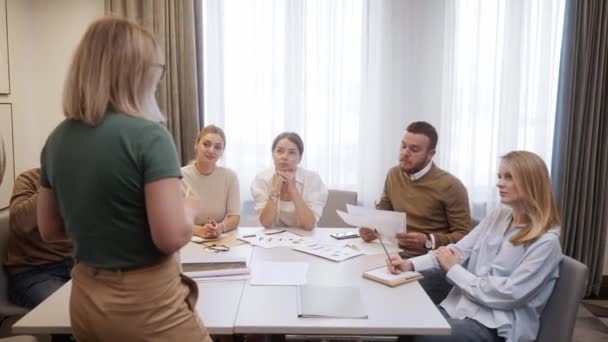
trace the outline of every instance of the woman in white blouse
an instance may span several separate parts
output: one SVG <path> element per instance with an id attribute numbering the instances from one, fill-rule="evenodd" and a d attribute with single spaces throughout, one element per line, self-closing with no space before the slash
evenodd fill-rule
<path id="1" fill-rule="evenodd" d="M 216 165 L 223 153 L 226 145 L 225 134 L 221 128 L 213 125 L 208 125 L 201 130 L 195 143 L 196 158 L 195 162 L 182 168 L 183 177 L 181 181 L 182 193 L 186 198 L 191 197 L 196 198 L 200 206 L 195 219 L 194 234 L 204 238 L 217 238 L 224 232 L 231 231 L 237 227 L 240 219 L 240 198 L 238 177 L 233 170 Z"/>
<path id="2" fill-rule="evenodd" d="M 255 208 L 259 215 L 260 222 L 266 229 L 275 226 L 298 227 L 310 230 L 314 228 L 321 215 L 327 200 L 328 192 L 318 173 L 298 167 L 301 160 L 304 149 L 303 141 L 297 133 L 285 132 L 278 135 L 274 140 L 272 146 L 272 154 L 275 168 L 268 169 L 258 174 L 253 181 L 251 187 L 251 192 L 255 202 Z"/>
<path id="3" fill-rule="evenodd" d="M 455 244 L 442 247 L 423 256 L 404 260 L 397 256 L 391 257 L 388 267 L 393 272 L 441 268 L 446 272 L 446 276 L 454 286 L 448 296 L 440 305 L 440 310 L 451 325 L 451 335 L 442 337 L 426 336 L 417 337 L 416 341 L 534 341 L 538 333 L 540 316 L 558 278 L 559 266 L 562 256 L 559 238 L 559 220 L 547 167 L 541 158 L 532 153 L 524 151 L 513 151 L 502 157 L 497 182 L 501 203 L 506 206 L 494 211 L 466 236 Z"/>

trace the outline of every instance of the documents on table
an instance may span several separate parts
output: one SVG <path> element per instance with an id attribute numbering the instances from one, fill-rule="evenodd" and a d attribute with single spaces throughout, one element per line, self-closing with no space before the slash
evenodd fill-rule
<path id="1" fill-rule="evenodd" d="M 252 245 L 264 248 L 285 247 L 294 247 L 307 245 L 315 242 L 316 240 L 310 237 L 303 237 L 294 233 L 284 230 L 286 231 L 268 232 L 263 231 L 256 234 L 238 236 L 238 239 L 248 242 Z"/>
<path id="2" fill-rule="evenodd" d="M 395 235 L 399 232 L 406 232 L 406 214 L 401 212 L 382 210 L 360 207 L 347 204 L 347 212 L 336 210 L 337 213 L 345 223 L 358 227 L 365 227 L 378 230 L 385 238 L 395 241 Z"/>
<path id="3" fill-rule="evenodd" d="M 364 319 L 368 317 L 362 302 L 360 292 L 358 287 L 346 286 L 335 287 L 315 285 L 303 285 L 297 287 L 298 313 L 298 317 L 307 318 L 359 318 Z"/>
<path id="4" fill-rule="evenodd" d="M 417 272 L 410 271 L 406 272 L 402 272 L 398 274 L 394 274 L 390 272 L 386 266 L 383 266 L 378 268 L 364 272 L 363 273 L 363 277 L 386 285 L 392 287 L 418 280 L 423 278 L 423 275 Z"/>
<path id="5" fill-rule="evenodd" d="M 192 236 L 191 241 L 195 243 L 212 243 L 218 245 L 223 245 L 227 247 L 234 247 L 247 243 L 237 237 L 234 233 L 230 232 L 231 233 L 224 233 L 219 237 L 211 239 L 207 239 L 194 235 Z"/>
<path id="6" fill-rule="evenodd" d="M 254 263 L 252 271 L 252 276 L 250 281 L 250 285 L 278 285 L 282 286 L 293 285 L 301 285 L 306 283 L 306 276 L 309 264 L 300 262 L 273 262 L 261 261 Z"/>
<path id="7" fill-rule="evenodd" d="M 365 254 L 358 250 L 352 248 L 344 244 L 338 245 L 334 243 L 329 244 L 319 243 L 315 243 L 310 245 L 297 247 L 293 247 L 292 249 L 298 251 L 314 255 L 331 260 L 336 261 L 341 261 Z"/>
<path id="8" fill-rule="evenodd" d="M 198 278 L 213 277 L 217 279 L 224 276 L 245 275 L 249 275 L 249 269 L 245 258 L 227 256 L 215 254 L 205 254 L 197 257 L 182 258 L 181 261 L 184 274 L 194 279 Z"/>

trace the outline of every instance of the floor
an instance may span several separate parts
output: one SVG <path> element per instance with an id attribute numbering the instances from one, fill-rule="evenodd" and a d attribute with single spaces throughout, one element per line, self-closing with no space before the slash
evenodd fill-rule
<path id="1" fill-rule="evenodd" d="M 601 342 L 608 341 L 608 300 L 593 300 L 585 299 L 579 307 L 579 310 L 577 320 L 575 327 L 573 341 L 578 342 Z M 599 315 L 598 316 L 594 315 L 594 312 Z"/>

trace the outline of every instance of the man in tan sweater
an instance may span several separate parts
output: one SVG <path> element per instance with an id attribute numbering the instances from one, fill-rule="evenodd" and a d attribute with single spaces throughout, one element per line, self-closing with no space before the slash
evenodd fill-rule
<path id="1" fill-rule="evenodd" d="M 428 123 L 420 121 L 409 125 L 401 142 L 399 157 L 399 165 L 391 168 L 387 174 L 380 202 L 376 205 L 377 209 L 397 211 L 406 213 L 406 220 L 407 232 L 398 233 L 396 237 L 404 251 L 401 255 L 407 257 L 422 255 L 433 249 L 456 242 L 469 232 L 471 228 L 471 222 L 468 198 L 466 189 L 459 179 L 436 166 L 431 160 L 435 154 L 438 137 L 435 128 Z M 360 228 L 359 232 L 364 241 L 370 241 L 376 238 L 375 232 L 368 228 Z M 432 275 L 424 275 L 431 279 Z"/>
<path id="2" fill-rule="evenodd" d="M 10 228 L 7 254 L 5 258 L 4 265 L 8 273 L 9 297 L 13 303 L 25 307 L 32 308 L 36 306 L 70 279 L 70 272 L 73 265 L 72 253 L 72 244 L 67 241 L 52 243 L 43 241 L 38 228 L 36 211 L 38 192 L 40 185 L 40 168 L 26 171 L 17 177 L 9 205 Z"/>

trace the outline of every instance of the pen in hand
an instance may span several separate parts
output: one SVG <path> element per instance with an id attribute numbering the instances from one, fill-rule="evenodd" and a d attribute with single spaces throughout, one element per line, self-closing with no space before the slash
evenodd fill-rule
<path id="1" fill-rule="evenodd" d="M 377 230 L 378 229 L 374 229 L 374 233 L 375 232 L 378 239 L 386 255 L 388 261 L 389 260 L 390 262 L 390 256 L 385 246 L 385 245 L 382 240 L 380 234 Z"/>

